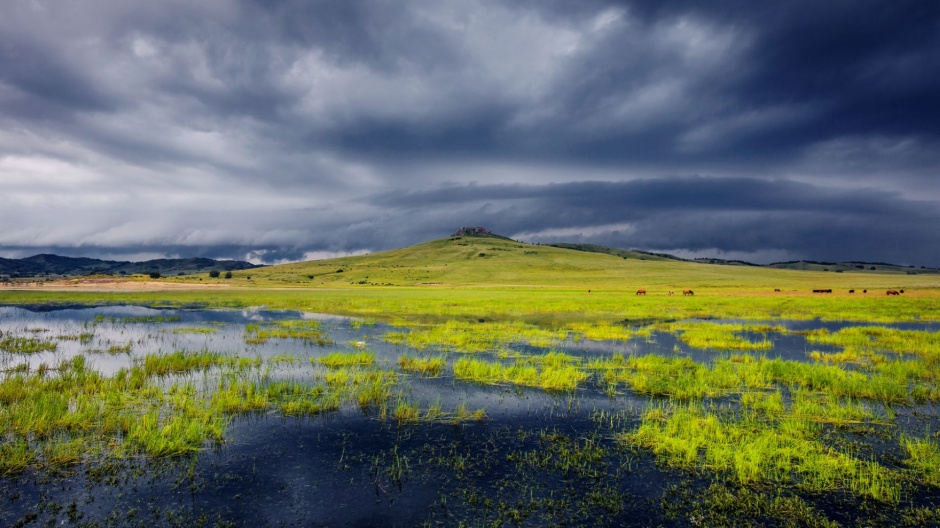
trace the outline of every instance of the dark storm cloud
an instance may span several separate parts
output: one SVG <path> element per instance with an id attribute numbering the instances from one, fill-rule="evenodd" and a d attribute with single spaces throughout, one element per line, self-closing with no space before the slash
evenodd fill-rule
<path id="1" fill-rule="evenodd" d="M 940 206 L 934 201 L 918 201 L 872 188 L 847 191 L 791 181 L 763 181 L 754 179 L 693 177 L 649 179 L 626 182 L 582 182 L 537 186 L 509 185 L 453 186 L 432 190 L 374 197 L 381 205 L 400 209 L 403 214 L 419 209 L 437 207 L 485 219 L 487 225 L 532 242 L 582 241 L 615 246 L 710 252 L 763 253 L 810 259 L 902 260 L 906 263 L 940 262 L 940 231 Z"/>
<path id="2" fill-rule="evenodd" d="M 274 261 L 402 246 L 445 235 L 463 224 L 482 224 L 504 234 L 529 234 L 534 241 L 568 237 L 645 248 L 880 260 L 930 260 L 940 266 L 935 235 L 926 226 L 937 225 L 940 186 L 940 3 L 923 1 L 857 2 L 523 1 L 500 1 L 222 0 L 157 2 L 11 0 L 0 21 L 0 253 L 20 253 L 32 247 L 135 254 L 148 251 Z"/>

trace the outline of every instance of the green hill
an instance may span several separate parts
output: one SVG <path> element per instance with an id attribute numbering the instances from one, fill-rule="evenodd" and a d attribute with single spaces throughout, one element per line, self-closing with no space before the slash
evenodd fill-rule
<path id="1" fill-rule="evenodd" d="M 722 290 L 772 292 L 776 289 L 787 291 L 808 291 L 819 288 L 831 288 L 837 291 L 890 288 L 894 289 L 936 287 L 940 281 L 937 276 L 913 275 L 856 270 L 852 273 L 786 270 L 752 266 L 733 266 L 692 262 L 638 253 L 634 257 L 544 245 L 531 245 L 496 236 L 476 235 L 444 238 L 400 249 L 364 255 L 287 264 L 234 272 L 234 279 L 184 278 L 180 281 L 212 281 L 241 286 L 336 288 L 379 288 L 402 287 L 453 288 L 549 288 L 609 290 L 625 290 L 646 289 L 650 295 L 693 289 L 697 291 Z"/>

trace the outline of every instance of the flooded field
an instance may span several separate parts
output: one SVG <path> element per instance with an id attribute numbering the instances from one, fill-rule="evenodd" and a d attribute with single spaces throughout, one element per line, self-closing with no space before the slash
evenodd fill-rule
<path id="1" fill-rule="evenodd" d="M 571 324 L 549 327 L 494 321 L 460 321 L 407 325 L 293 311 L 157 309 L 131 306 L 51 309 L 0 307 L 0 397 L 4 434 L 0 448 L 0 525 L 145 526 L 349 526 L 738 525 L 851 526 L 856 524 L 930 526 L 940 521 L 940 450 L 935 432 L 940 430 L 940 325 L 931 322 L 884 325 L 811 321 L 678 320 L 637 324 Z"/>

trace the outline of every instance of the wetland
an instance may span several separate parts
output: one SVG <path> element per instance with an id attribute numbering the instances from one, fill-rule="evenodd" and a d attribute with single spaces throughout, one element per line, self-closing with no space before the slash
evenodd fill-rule
<path id="1" fill-rule="evenodd" d="M 4 434 L 0 470 L 0 523 L 7 525 L 140 526 L 349 526 L 737 525 L 849 526 L 858 524 L 928 526 L 939 521 L 940 449 L 936 402 L 940 401 L 940 323 L 927 318 L 890 323 L 863 320 L 673 317 L 636 323 L 629 320 L 436 317 L 415 319 L 339 315 L 262 307 L 215 309 L 134 305 L 40 305 L 0 307 L 0 396 Z"/>

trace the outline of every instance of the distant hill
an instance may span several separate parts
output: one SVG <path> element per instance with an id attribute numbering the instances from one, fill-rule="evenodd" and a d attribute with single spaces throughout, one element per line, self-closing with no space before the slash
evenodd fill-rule
<path id="1" fill-rule="evenodd" d="M 880 262 L 858 262 L 854 261 L 844 262 L 822 262 L 802 260 L 796 261 L 779 262 L 768 264 L 767 267 L 779 269 L 843 272 L 866 271 L 879 271 L 897 273 L 917 274 L 924 273 L 940 273 L 940 269 L 923 267 L 917 268 L 913 266 L 905 266 Z"/>
<path id="2" fill-rule="evenodd" d="M 847 272 L 860 271 L 880 271 L 896 273 L 916 274 L 925 273 L 940 273 L 940 269 L 923 267 L 905 266 L 881 262 L 858 262 L 854 261 L 840 262 L 823 262 L 802 260 L 796 261 L 777 262 L 765 265 L 761 265 L 741 260 L 732 260 L 716 258 L 705 258 L 685 259 L 664 253 L 655 253 L 634 249 L 629 250 L 591 244 L 555 243 L 549 245 L 554 247 L 619 256 L 626 258 L 636 258 L 642 260 L 673 260 L 698 263 L 734 266 L 747 266 L 780 269 L 815 271 Z"/>
<path id="3" fill-rule="evenodd" d="M 627 259 L 632 258 L 642 260 L 660 261 L 667 260 L 672 260 L 683 261 L 684 259 L 667 254 L 661 253 L 655 253 L 634 249 L 629 250 L 591 244 L 571 243 L 553 243 L 548 246 L 595 253 L 609 254 Z"/>
<path id="4" fill-rule="evenodd" d="M 213 270 L 224 272 L 250 269 L 261 267 L 248 262 L 228 260 L 217 260 L 205 258 L 159 259 L 138 262 L 102 260 L 98 259 L 69 257 L 50 254 L 39 254 L 21 259 L 10 259 L 0 258 L 0 276 L 13 278 L 36 277 L 59 277 L 92 275 L 96 274 L 117 275 L 128 275 L 157 272 L 164 276 L 173 276 L 203 273 Z"/>

